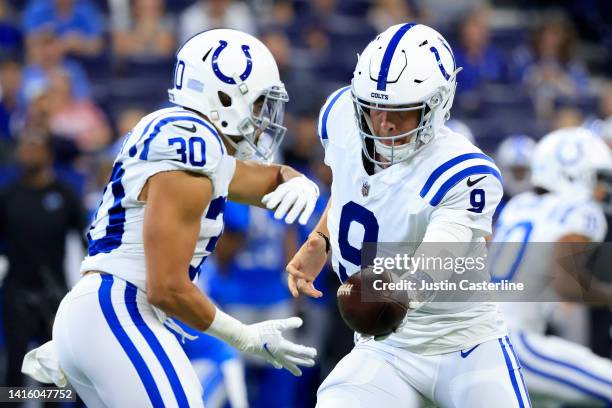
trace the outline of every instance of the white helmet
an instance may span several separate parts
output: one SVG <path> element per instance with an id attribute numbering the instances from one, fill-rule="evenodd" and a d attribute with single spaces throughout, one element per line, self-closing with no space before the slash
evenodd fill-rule
<path id="1" fill-rule="evenodd" d="M 455 59 L 450 47 L 441 34 L 429 27 L 421 24 L 410 23 L 391 26 L 369 43 L 359 58 L 354 73 L 351 89 L 365 156 L 371 161 L 377 164 L 394 164 L 409 159 L 417 148 L 429 142 L 441 128 L 449 117 L 456 87 L 456 74 L 461 70 L 456 67 Z M 375 134 L 370 117 L 370 109 L 393 111 L 421 110 L 420 124 L 413 131 L 390 137 L 382 137 Z M 399 140 L 411 136 L 410 142 L 395 146 L 395 140 Z M 372 143 L 376 153 L 387 161 L 377 160 L 372 148 Z M 382 139 L 393 142 L 391 147 L 382 143 Z"/>
<path id="2" fill-rule="evenodd" d="M 476 145 L 476 139 L 470 127 L 464 122 L 460 120 L 456 119 L 451 119 L 446 122 L 446 126 L 454 132 L 458 133 L 466 138 L 472 144 Z"/>
<path id="3" fill-rule="evenodd" d="M 175 104 L 194 110 L 206 116 L 221 132 L 229 143 L 237 149 L 235 156 L 240 159 L 248 159 L 255 153 L 265 160 L 270 160 L 283 139 L 286 129 L 282 124 L 284 112 L 284 105 L 288 100 L 288 96 L 280 79 L 278 68 L 272 55 L 264 44 L 251 35 L 233 29 L 214 29 L 194 35 L 178 50 L 173 89 L 169 90 L 169 100 Z M 263 132 L 267 137 L 259 137 Z"/>
<path id="4" fill-rule="evenodd" d="M 562 128 L 547 135 L 537 144 L 532 157 L 532 181 L 533 185 L 553 192 L 570 193 L 575 197 L 581 197 L 587 199 L 592 197 L 597 181 L 598 172 L 612 170 L 612 155 L 604 142 L 590 131 L 584 128 Z"/>
<path id="5" fill-rule="evenodd" d="M 530 189 L 531 185 L 529 174 L 529 169 L 531 164 L 531 160 L 536 143 L 533 139 L 525 135 L 512 135 L 503 140 L 496 153 L 496 161 L 503 173 L 504 184 L 504 188 L 507 194 L 513 196 Z"/>

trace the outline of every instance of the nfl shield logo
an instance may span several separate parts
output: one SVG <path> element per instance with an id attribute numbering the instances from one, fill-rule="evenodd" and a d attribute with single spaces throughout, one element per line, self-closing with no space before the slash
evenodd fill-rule
<path id="1" fill-rule="evenodd" d="M 362 185 L 361 190 L 362 196 L 367 197 L 369 193 L 370 187 L 369 183 L 366 181 L 364 181 Z"/>

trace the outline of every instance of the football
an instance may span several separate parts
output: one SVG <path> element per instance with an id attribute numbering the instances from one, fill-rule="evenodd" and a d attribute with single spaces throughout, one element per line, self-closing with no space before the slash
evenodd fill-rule
<path id="1" fill-rule="evenodd" d="M 391 273 L 385 272 L 379 275 L 367 270 L 353 275 L 337 289 L 337 302 L 340 313 L 347 325 L 357 332 L 364 335 L 377 336 L 387 336 L 397 329 L 402 322 L 409 308 L 409 298 L 406 290 L 390 290 L 382 287 L 381 283 L 393 282 L 397 280 Z"/>

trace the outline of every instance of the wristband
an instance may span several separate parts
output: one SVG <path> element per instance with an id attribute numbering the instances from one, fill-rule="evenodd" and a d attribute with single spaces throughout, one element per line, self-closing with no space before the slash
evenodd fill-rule
<path id="1" fill-rule="evenodd" d="M 222 340 L 237 348 L 242 351 L 245 345 L 244 333 L 245 325 L 240 321 L 225 313 L 218 308 L 216 308 L 215 317 L 207 330 L 203 331 L 206 333 Z"/>
<path id="2" fill-rule="evenodd" d="M 331 249 L 331 246 L 329 238 L 323 233 L 319 231 L 316 231 L 317 234 L 322 237 L 325 241 L 325 251 L 328 255 Z"/>

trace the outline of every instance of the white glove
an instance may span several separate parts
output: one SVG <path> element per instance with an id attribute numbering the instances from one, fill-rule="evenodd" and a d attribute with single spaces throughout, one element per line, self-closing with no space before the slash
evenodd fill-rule
<path id="1" fill-rule="evenodd" d="M 293 343 L 283 338 L 282 332 L 289 329 L 294 329 L 302 326 L 302 320 L 298 317 L 276 320 L 270 320 L 249 325 L 245 325 L 232 317 L 217 309 L 214 321 L 206 331 L 207 334 L 220 338 L 241 351 L 262 357 L 277 369 L 284 368 L 296 376 L 301 376 L 302 373 L 298 366 L 314 367 L 314 359 L 317 353 L 316 349 Z"/>
<path id="2" fill-rule="evenodd" d="M 304 176 L 299 176 L 291 179 L 280 185 L 272 192 L 265 195 L 262 199 L 262 203 L 270 210 L 276 208 L 274 219 L 280 219 L 285 218 L 285 222 L 289 224 L 293 223 L 299 214 L 300 216 L 298 221 L 301 225 L 305 225 L 314 210 L 316 202 L 319 196 L 319 190 L 316 184 Z"/>

